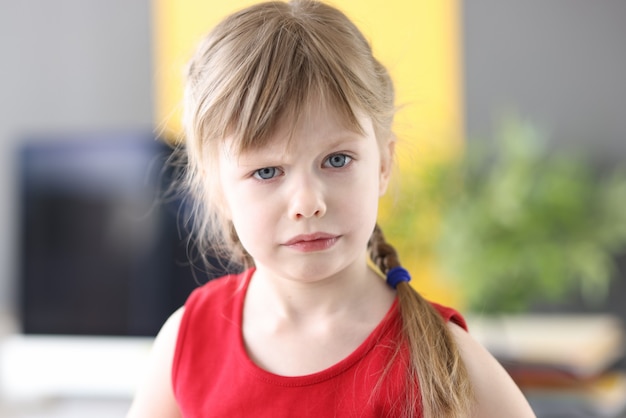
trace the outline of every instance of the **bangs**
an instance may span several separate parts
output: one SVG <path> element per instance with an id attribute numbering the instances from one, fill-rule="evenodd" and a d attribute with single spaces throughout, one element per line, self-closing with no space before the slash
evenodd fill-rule
<path id="1" fill-rule="evenodd" d="M 366 90 L 357 74 L 349 68 L 350 57 L 340 56 L 334 48 L 328 47 L 334 43 L 323 37 L 323 30 L 312 30 L 297 19 L 280 15 L 284 20 L 277 25 L 265 22 L 265 26 L 275 30 L 269 31 L 262 27 L 255 33 L 262 38 L 254 41 L 233 61 L 232 83 L 222 92 L 224 100 L 217 109 L 223 116 L 224 136 L 229 138 L 229 148 L 238 153 L 263 147 L 270 141 L 279 124 L 287 123 L 288 129 L 292 132 L 306 112 L 313 106 L 320 105 L 332 108 L 344 122 L 347 129 L 362 133 L 356 114 L 358 109 L 367 109 L 362 99 Z"/>
<path id="2" fill-rule="evenodd" d="M 357 115 L 363 113 L 372 118 L 377 138 L 385 138 L 389 135 L 394 112 L 392 83 L 386 71 L 373 57 L 368 42 L 342 12 L 317 2 L 293 1 L 289 3 L 279 2 L 258 4 L 230 16 L 217 26 L 201 44 L 190 64 L 187 75 L 185 123 L 189 148 L 194 155 L 209 156 L 227 139 L 229 149 L 238 154 L 266 146 L 276 132 L 280 123 L 291 134 L 312 106 L 320 105 L 332 109 L 348 130 L 363 134 Z"/>

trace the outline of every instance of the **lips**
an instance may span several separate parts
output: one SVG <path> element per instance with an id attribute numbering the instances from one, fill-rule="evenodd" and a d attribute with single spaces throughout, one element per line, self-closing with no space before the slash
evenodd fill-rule
<path id="1" fill-rule="evenodd" d="M 338 240 L 341 236 L 325 233 L 315 233 L 311 234 L 305 234 L 294 237 L 283 244 L 285 246 L 295 250 L 304 252 L 321 251 L 332 247 Z"/>

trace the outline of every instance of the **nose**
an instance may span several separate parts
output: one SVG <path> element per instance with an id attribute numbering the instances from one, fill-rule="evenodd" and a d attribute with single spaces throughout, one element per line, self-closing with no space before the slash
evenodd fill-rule
<path id="1" fill-rule="evenodd" d="M 315 217 L 321 217 L 325 215 L 326 211 L 326 203 L 324 195 L 323 185 L 315 179 L 308 177 L 304 177 L 298 181 L 295 181 L 290 192 L 288 213 L 291 219 L 298 220 Z"/>

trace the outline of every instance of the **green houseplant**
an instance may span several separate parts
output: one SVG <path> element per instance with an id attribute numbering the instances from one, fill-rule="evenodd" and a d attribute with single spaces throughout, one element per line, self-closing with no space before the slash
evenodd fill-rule
<path id="1" fill-rule="evenodd" d="M 460 289 L 469 310 L 488 313 L 525 311 L 536 302 L 559 302 L 573 292 L 578 292 L 589 302 L 602 301 L 614 272 L 614 256 L 626 250 L 626 171 L 619 167 L 601 174 L 580 154 L 557 152 L 549 149 L 546 139 L 531 124 L 512 118 L 505 122 L 492 140 L 479 147 L 474 143 L 468 145 L 462 157 L 433 167 L 425 175 L 413 215 L 418 217 L 420 204 L 436 205 L 439 211 L 438 230 L 431 246 L 439 265 Z"/>

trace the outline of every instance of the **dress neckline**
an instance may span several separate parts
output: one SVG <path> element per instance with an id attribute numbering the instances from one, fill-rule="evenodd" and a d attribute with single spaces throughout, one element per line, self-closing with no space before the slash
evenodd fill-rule
<path id="1" fill-rule="evenodd" d="M 238 358 L 245 371 L 255 378 L 280 386 L 290 387 L 311 385 L 325 381 L 343 373 L 353 366 L 369 353 L 385 335 L 399 328 L 399 319 L 398 302 L 397 297 L 383 318 L 363 342 L 351 353 L 346 357 L 333 365 L 323 370 L 302 376 L 283 376 L 267 371 L 255 363 L 247 353 L 243 336 L 243 310 L 245 298 L 251 279 L 256 269 L 251 267 L 241 275 L 240 291 L 238 292 L 234 301 L 236 305 L 234 319 L 239 330 L 236 349 Z"/>

